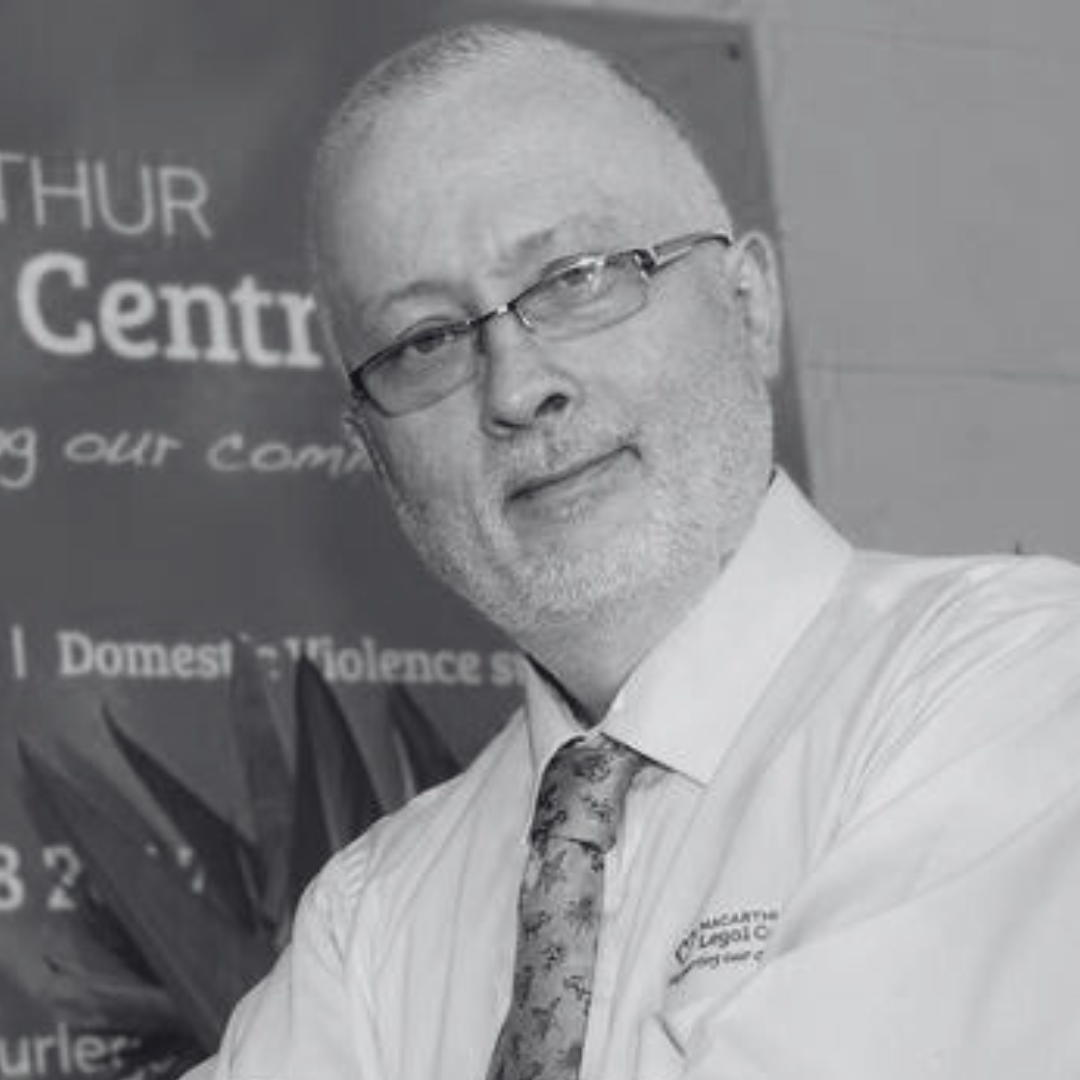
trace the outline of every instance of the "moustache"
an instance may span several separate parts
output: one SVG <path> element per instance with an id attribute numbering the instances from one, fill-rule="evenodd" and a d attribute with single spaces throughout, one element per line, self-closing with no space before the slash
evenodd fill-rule
<path id="1" fill-rule="evenodd" d="M 551 484 L 566 479 L 602 463 L 624 451 L 638 452 L 633 438 L 630 433 L 602 432 L 579 433 L 572 437 L 546 437 L 527 446 L 523 445 L 514 447 L 510 458 L 502 462 L 502 490 L 507 501 L 522 497 Z"/>

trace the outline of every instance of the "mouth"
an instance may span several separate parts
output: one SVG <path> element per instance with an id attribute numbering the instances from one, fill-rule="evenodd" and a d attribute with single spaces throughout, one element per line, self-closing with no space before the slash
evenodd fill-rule
<path id="1" fill-rule="evenodd" d="M 512 488 L 508 499 L 509 503 L 523 504 L 538 503 L 550 498 L 563 498 L 586 492 L 604 479 L 606 474 L 616 469 L 633 451 L 628 447 L 620 445 L 612 450 L 542 475 L 527 478 Z"/>

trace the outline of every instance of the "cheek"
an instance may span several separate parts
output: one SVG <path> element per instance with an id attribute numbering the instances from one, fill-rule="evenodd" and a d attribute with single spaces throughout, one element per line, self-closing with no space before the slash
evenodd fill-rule
<path id="1" fill-rule="evenodd" d="M 718 399 L 725 395 L 733 377 L 730 371 L 737 352 L 730 328 L 714 318 L 705 319 L 697 312 L 697 319 L 668 319 L 663 325 L 651 324 L 636 342 L 637 361 L 631 366 L 637 385 L 634 391 L 637 400 L 646 404 L 648 411 L 655 419 L 668 414 L 691 415 L 715 407 Z"/>
<path id="2" fill-rule="evenodd" d="M 717 318 L 700 319 L 684 322 L 679 333 L 668 338 L 668 350 L 663 351 L 662 341 L 651 335 L 650 347 L 656 368 L 651 383 L 650 407 L 644 418 L 645 429 L 653 428 L 653 437 L 666 449 L 662 452 L 677 470 L 686 471 L 694 460 L 705 470 L 727 472 L 744 468 L 749 458 L 758 457 L 768 423 L 769 406 L 766 383 L 749 358 L 744 334 L 733 320 Z"/>
<path id="3" fill-rule="evenodd" d="M 415 519 L 433 522 L 466 514 L 478 495 L 477 474 L 467 440 L 453 437 L 454 428 L 424 414 L 417 414 L 371 424 L 369 444 L 381 477 L 397 505 L 407 507 Z"/>

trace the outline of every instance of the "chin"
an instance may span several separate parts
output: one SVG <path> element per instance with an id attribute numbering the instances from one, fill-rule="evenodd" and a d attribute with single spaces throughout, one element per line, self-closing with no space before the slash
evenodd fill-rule
<path id="1" fill-rule="evenodd" d="M 656 486 L 649 497 L 635 500 L 632 509 L 587 529 L 571 529 L 560 541 L 550 533 L 544 543 L 538 536 L 518 537 L 502 521 L 488 518 L 478 530 L 475 519 L 422 513 L 405 500 L 394 500 L 400 524 L 430 570 L 495 625 L 524 647 L 538 634 L 612 624 L 660 594 L 674 591 L 688 596 L 707 587 L 745 531 L 767 483 L 767 454 L 758 462 L 738 453 L 718 467 L 715 458 L 708 468 L 687 469 L 697 482 L 681 477 Z"/>
<path id="2" fill-rule="evenodd" d="M 625 530 L 601 544 L 559 552 L 550 549 L 506 561 L 500 574 L 491 573 L 490 562 L 477 574 L 460 567 L 455 588 L 507 634 L 516 639 L 588 622 L 598 626 L 619 618 L 622 613 L 672 579 L 683 575 L 691 562 L 699 561 L 700 544 L 690 541 L 696 528 L 655 528 L 644 522 L 639 528 Z"/>

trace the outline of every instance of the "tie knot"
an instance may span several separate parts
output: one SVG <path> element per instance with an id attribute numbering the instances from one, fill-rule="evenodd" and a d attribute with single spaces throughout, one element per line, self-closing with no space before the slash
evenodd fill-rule
<path id="1" fill-rule="evenodd" d="M 614 845 L 627 791 L 635 774 L 645 763 L 645 758 L 630 748 L 601 735 L 598 740 L 588 742 L 581 740 L 563 746 L 548 763 L 541 784 L 531 834 L 534 844 L 553 837 L 576 840 L 606 852 Z"/>

